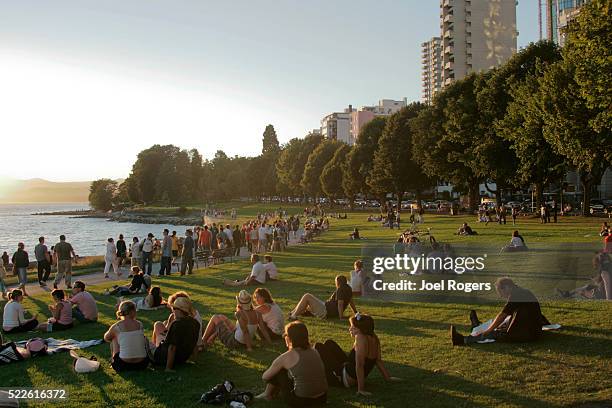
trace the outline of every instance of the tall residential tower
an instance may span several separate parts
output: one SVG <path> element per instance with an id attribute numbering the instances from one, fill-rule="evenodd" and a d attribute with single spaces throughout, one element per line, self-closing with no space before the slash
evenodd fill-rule
<path id="1" fill-rule="evenodd" d="M 431 103 L 433 96 L 442 88 L 442 67 L 441 44 L 441 37 L 433 37 L 432 39 L 421 44 L 422 52 L 422 102 L 427 104 Z"/>

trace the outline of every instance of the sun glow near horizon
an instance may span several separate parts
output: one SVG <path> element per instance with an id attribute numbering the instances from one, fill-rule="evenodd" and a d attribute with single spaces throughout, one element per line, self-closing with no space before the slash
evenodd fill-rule
<path id="1" fill-rule="evenodd" d="M 90 180 L 101 177 L 118 178 L 127 176 L 138 152 L 154 144 L 174 144 L 182 148 L 198 148 L 205 157 L 212 157 L 217 149 L 224 149 L 228 155 L 240 154 L 255 155 L 259 152 L 263 129 L 270 120 L 270 113 L 256 106 L 265 104 L 247 104 L 248 97 L 241 95 L 239 89 L 224 89 L 212 82 L 195 89 L 156 80 L 144 73 L 139 77 L 134 75 L 118 76 L 86 66 L 77 66 L 35 57 L 21 53 L 0 52 L 0 109 L 3 113 L 0 129 L 4 154 L 2 174 L 15 179 L 42 178 L 55 181 Z"/>

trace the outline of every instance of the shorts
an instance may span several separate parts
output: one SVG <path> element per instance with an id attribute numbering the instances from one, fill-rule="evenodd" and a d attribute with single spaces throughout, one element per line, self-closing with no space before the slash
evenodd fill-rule
<path id="1" fill-rule="evenodd" d="M 314 315 L 319 318 L 326 318 L 328 314 L 327 312 L 326 303 L 317 298 L 314 298 L 314 300 L 310 306 L 310 312 Z"/>
<path id="2" fill-rule="evenodd" d="M 228 329 L 225 323 L 218 325 L 216 332 L 217 337 L 222 344 L 229 348 L 236 349 L 246 346 L 235 339 L 235 330 Z"/>
<path id="3" fill-rule="evenodd" d="M 149 359 L 145 357 L 141 362 L 125 362 L 119 357 L 119 353 L 116 353 L 113 357 L 111 365 L 116 372 L 131 371 L 136 371 L 143 370 L 147 368 L 149 364 Z"/>
<path id="4" fill-rule="evenodd" d="M 73 327 L 73 323 L 65 324 L 60 323 L 58 322 L 54 322 L 51 327 L 51 331 L 61 331 L 69 329 Z M 50 332 L 48 329 L 48 325 L 47 327 L 47 331 Z"/>

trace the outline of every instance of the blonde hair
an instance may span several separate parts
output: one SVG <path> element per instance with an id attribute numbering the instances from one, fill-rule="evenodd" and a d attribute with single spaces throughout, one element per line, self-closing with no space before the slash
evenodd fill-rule
<path id="1" fill-rule="evenodd" d="M 128 316 L 132 311 L 136 312 L 136 305 L 133 301 L 129 300 L 124 300 L 126 301 L 122 301 L 116 313 L 117 318 L 120 318 Z"/>

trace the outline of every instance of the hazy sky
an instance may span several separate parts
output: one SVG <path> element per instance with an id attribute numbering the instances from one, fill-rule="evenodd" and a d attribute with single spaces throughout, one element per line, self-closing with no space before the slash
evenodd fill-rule
<path id="1" fill-rule="evenodd" d="M 101 177 L 127 177 L 137 152 L 156 143 L 198 148 L 203 155 L 210 158 L 218 148 L 230 155 L 255 155 L 261 150 L 261 135 L 267 123 L 274 124 L 281 143 L 318 127 L 322 115 L 352 106 L 375 104 L 380 98 L 418 100 L 420 96 L 420 43 L 439 32 L 439 0 L 309 0 L 243 0 L 221 1 L 195 0 L 56 0 L 52 1 L 0 0 L 0 149 L 3 158 L 0 175 L 23 179 L 37 177 L 53 180 L 88 180 Z M 517 9 L 519 47 L 537 39 L 537 1 L 521 0 Z"/>

